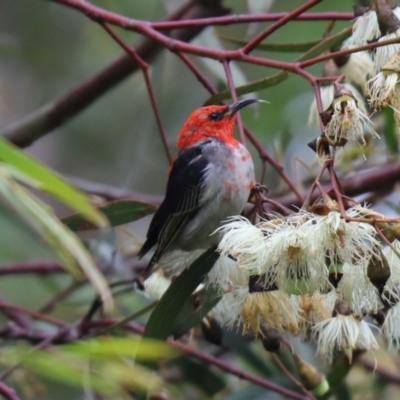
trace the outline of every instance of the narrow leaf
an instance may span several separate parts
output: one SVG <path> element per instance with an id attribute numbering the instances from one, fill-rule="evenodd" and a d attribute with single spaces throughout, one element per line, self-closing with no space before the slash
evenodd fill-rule
<path id="1" fill-rule="evenodd" d="M 337 393 L 342 391 L 346 392 L 345 379 L 349 372 L 351 367 L 345 360 L 346 359 L 342 358 L 336 361 L 327 376 L 327 379 L 329 383 L 330 389 L 327 393 L 318 399 L 325 400 L 332 398 L 332 393 Z"/>
<path id="2" fill-rule="evenodd" d="M 52 249 L 64 267 L 72 274 L 76 277 L 80 277 L 82 270 L 91 282 L 101 297 L 107 309 L 111 309 L 112 305 L 112 296 L 106 279 L 98 269 L 89 253 L 77 236 L 64 225 L 60 221 L 54 214 L 52 209 L 31 193 L 14 178 L 13 172 L 7 164 L 0 163 L 0 195 L 15 212 L 43 238 Z"/>
<path id="3" fill-rule="evenodd" d="M 248 84 L 236 87 L 236 92 L 238 96 L 257 91 L 270 87 L 277 85 L 289 77 L 289 73 L 285 71 L 281 71 L 277 73 L 266 78 L 260 79 L 252 82 Z M 230 91 L 225 90 L 209 98 L 203 105 L 217 104 L 226 99 L 231 97 Z"/>
<path id="4" fill-rule="evenodd" d="M 295 60 L 297 62 L 308 60 L 318 55 L 331 48 L 333 48 L 341 44 L 345 39 L 351 35 L 350 29 L 346 29 L 336 34 L 331 36 L 319 42 Z M 239 86 L 236 89 L 236 94 L 241 95 L 255 91 L 264 89 L 278 84 L 289 77 L 289 73 L 285 71 L 282 71 L 263 79 L 251 82 L 245 85 Z M 225 90 L 209 98 L 205 103 L 205 105 L 221 103 L 220 102 L 231 97 L 230 90 Z"/>
<path id="5" fill-rule="evenodd" d="M 193 292 L 203 280 L 205 276 L 211 269 L 219 257 L 219 253 L 215 252 L 215 248 L 211 248 L 204 253 L 193 262 L 187 270 L 183 271 L 173 283 L 169 287 L 160 300 L 150 316 L 145 329 L 144 338 L 152 338 L 161 340 L 165 340 L 172 332 L 175 321 L 181 309 Z"/>
<path id="6" fill-rule="evenodd" d="M 108 218 L 110 226 L 116 226 L 132 222 L 156 211 L 156 207 L 142 202 L 131 200 L 122 200 L 120 201 L 113 201 L 99 207 L 98 210 L 100 211 Z M 84 214 L 78 213 L 62 218 L 61 221 L 73 231 L 82 231 L 96 229 L 96 225 L 86 218 Z"/>
<path id="7" fill-rule="evenodd" d="M 294 43 L 260 43 L 255 47 L 259 50 L 279 52 L 302 52 L 307 51 L 322 41 L 320 40 L 313 40 L 311 41 L 300 42 Z M 225 36 L 219 35 L 220 38 L 225 41 L 243 46 L 247 44 L 248 42 L 244 40 Z"/>
<path id="8" fill-rule="evenodd" d="M 209 367 L 209 365 L 202 363 L 188 357 L 179 357 L 178 359 L 174 359 L 170 364 L 179 367 L 186 381 L 190 382 L 202 391 L 207 397 L 205 398 L 213 398 L 227 386 L 222 376 L 214 369 Z"/>
<path id="9" fill-rule="evenodd" d="M 397 125 L 393 116 L 394 111 L 389 107 L 384 107 L 383 110 L 385 120 L 384 129 L 384 137 L 388 150 L 393 154 L 398 154 L 399 152 L 398 140 L 397 133 L 398 129 Z"/>
<path id="10" fill-rule="evenodd" d="M 131 357 L 137 360 L 156 360 L 162 357 L 165 358 L 170 358 L 178 355 L 179 353 L 177 349 L 163 342 L 150 339 L 142 340 L 136 340 L 132 338 L 114 338 L 105 337 L 68 344 L 62 346 L 63 351 L 65 351 L 69 354 L 75 357 L 89 357 L 93 359 L 104 358 L 110 356 Z"/>
<path id="11" fill-rule="evenodd" d="M 208 313 L 220 300 L 222 296 L 216 288 L 210 286 L 203 289 L 200 294 L 199 294 L 202 300 L 202 304 L 198 307 L 193 303 L 194 299 L 190 298 L 184 304 L 176 317 L 172 331 L 174 338 L 179 338 L 195 326 L 200 324 L 203 319 Z"/>
<path id="12" fill-rule="evenodd" d="M 33 351 L 25 347 L 7 350 L 1 361 L 9 365 L 11 358 L 15 364 L 15 359 L 33 368 L 40 374 L 49 378 L 81 387 L 83 381 L 91 388 L 110 398 L 132 398 L 126 396 L 128 389 L 138 391 L 159 390 L 163 387 L 169 388 L 167 384 L 150 370 L 132 362 L 138 358 L 147 359 L 158 359 L 177 355 L 177 351 L 166 344 L 153 341 L 139 341 L 134 339 L 105 338 L 90 340 L 72 344 L 62 345 L 55 351 L 50 351 L 39 349 Z M 145 349 L 144 354 L 139 348 Z"/>
<path id="13" fill-rule="evenodd" d="M 34 179 L 42 185 L 41 189 L 51 194 L 59 199 L 72 208 L 83 214 L 89 221 L 93 222 L 96 226 L 103 227 L 107 226 L 107 219 L 93 207 L 86 195 L 74 188 L 60 176 L 38 161 L 26 154 L 18 148 L 4 139 L 0 137 L 0 159 L 11 165 L 28 176 Z"/>

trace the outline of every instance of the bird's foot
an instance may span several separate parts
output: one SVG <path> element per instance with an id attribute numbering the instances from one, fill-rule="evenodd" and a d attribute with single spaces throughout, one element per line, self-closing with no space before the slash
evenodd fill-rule
<path id="1" fill-rule="evenodd" d="M 255 204 L 264 198 L 264 196 L 266 196 L 268 192 L 268 188 L 264 185 L 257 183 L 252 187 L 249 197 L 249 202 Z"/>

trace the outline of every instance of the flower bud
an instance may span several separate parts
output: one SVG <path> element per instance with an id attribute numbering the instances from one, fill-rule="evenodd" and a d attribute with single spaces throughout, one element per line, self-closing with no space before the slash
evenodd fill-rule
<path id="1" fill-rule="evenodd" d="M 262 344 L 266 351 L 271 352 L 277 352 L 281 349 L 282 343 L 282 335 L 275 329 L 266 323 L 262 323 L 261 325 L 260 323 L 260 332 L 262 337 L 261 342 L 262 340 Z"/>
<path id="2" fill-rule="evenodd" d="M 203 336 L 209 342 L 219 346 L 222 344 L 223 334 L 223 332 L 220 326 L 217 321 L 213 318 L 209 316 L 208 316 L 204 318 L 203 319 L 201 323 L 201 328 Z"/>
<path id="3" fill-rule="evenodd" d="M 312 365 L 306 362 L 301 358 L 294 352 L 292 354 L 294 362 L 296 366 L 299 376 L 301 382 L 307 390 L 309 390 L 314 394 L 318 396 L 324 395 L 329 389 L 329 384 L 327 380 L 325 375 L 319 371 Z"/>

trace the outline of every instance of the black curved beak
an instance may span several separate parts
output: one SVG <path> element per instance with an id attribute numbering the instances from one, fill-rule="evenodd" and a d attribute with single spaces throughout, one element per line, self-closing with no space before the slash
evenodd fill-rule
<path id="1" fill-rule="evenodd" d="M 241 109 L 246 106 L 257 102 L 263 102 L 268 103 L 264 100 L 254 99 L 243 99 L 245 100 L 240 100 L 236 102 L 229 105 L 227 111 L 225 112 L 225 116 L 232 116 Z"/>

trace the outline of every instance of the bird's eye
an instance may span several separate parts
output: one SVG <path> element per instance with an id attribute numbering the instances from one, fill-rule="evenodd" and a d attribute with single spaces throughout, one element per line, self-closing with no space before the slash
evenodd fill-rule
<path id="1" fill-rule="evenodd" d="M 209 119 L 212 121 L 217 121 L 221 119 L 221 113 L 217 112 L 213 112 L 209 114 Z"/>

